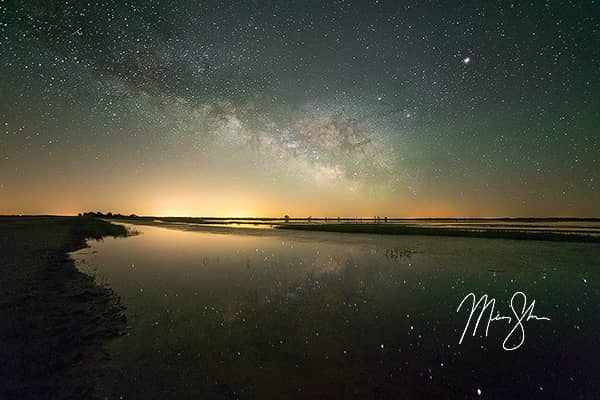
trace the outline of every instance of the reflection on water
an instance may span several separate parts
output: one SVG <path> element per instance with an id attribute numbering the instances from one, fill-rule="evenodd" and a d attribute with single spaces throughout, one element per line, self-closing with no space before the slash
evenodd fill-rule
<path id="1" fill-rule="evenodd" d="M 596 397 L 600 394 L 599 346 L 600 342 L 599 289 L 600 246 L 593 244 L 561 243 L 462 238 L 345 234 L 214 227 L 201 232 L 136 225 L 141 235 L 123 239 L 108 239 L 73 255 L 81 269 L 113 287 L 127 307 L 129 334 L 114 341 L 109 348 L 111 359 L 100 387 L 101 396 L 126 399 L 203 398 L 215 399 L 294 398 L 473 398 L 479 391 L 487 398 Z M 536 311 L 553 319 L 549 322 L 531 322 L 526 326 L 527 338 L 521 349 L 509 353 L 500 348 L 509 326 L 499 322 L 490 327 L 489 337 L 466 337 L 462 345 L 457 344 L 468 315 L 455 312 L 460 301 L 469 292 L 494 296 L 503 312 L 508 313 L 506 302 L 517 289 L 536 299 Z"/>

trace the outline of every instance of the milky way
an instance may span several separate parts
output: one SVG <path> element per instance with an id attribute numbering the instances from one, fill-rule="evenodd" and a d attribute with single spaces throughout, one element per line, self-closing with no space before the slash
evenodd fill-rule
<path id="1" fill-rule="evenodd" d="M 330 215 L 459 216 L 550 215 L 598 216 L 600 167 L 600 26 L 597 7 L 590 2 L 537 2 L 528 5 L 488 2 L 447 3 L 379 1 L 286 2 L 48 1 L 11 1 L 0 3 L 0 123 L 0 213 L 66 213 L 94 209 L 155 214 L 226 215 Z"/>

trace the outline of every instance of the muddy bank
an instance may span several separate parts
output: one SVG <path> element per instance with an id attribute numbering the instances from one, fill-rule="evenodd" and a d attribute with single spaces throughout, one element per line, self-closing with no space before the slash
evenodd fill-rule
<path id="1" fill-rule="evenodd" d="M 592 243 L 600 243 L 600 237 L 578 232 L 573 233 L 571 232 L 564 233 L 538 230 L 513 230 L 493 228 L 473 228 L 469 229 L 463 228 L 445 228 L 412 226 L 400 224 L 358 224 L 345 223 L 341 224 L 285 224 L 277 226 L 278 229 L 331 232 L 344 233 L 358 233 L 396 235 L 414 235 L 460 237 L 523 240 Z"/>
<path id="2" fill-rule="evenodd" d="M 107 355 L 102 352 L 103 343 L 124 332 L 125 319 L 120 301 L 110 289 L 96 285 L 92 278 L 78 271 L 66 253 L 85 247 L 85 238 L 99 239 L 105 236 L 125 236 L 127 232 L 124 227 L 88 217 L 0 217 L 0 360 L 0 399 L 75 399 L 88 398 L 93 395 L 94 382 L 99 364 Z"/>

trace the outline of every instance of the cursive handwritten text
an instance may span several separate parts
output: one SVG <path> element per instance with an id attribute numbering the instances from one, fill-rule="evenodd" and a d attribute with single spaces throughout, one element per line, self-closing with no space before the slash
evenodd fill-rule
<path id="1" fill-rule="evenodd" d="M 550 321 L 549 317 L 538 316 L 533 313 L 535 305 L 535 300 L 532 300 L 530 304 L 527 303 L 527 296 L 522 291 L 517 291 L 511 297 L 509 306 L 513 316 L 501 315 L 500 312 L 495 310 L 495 306 L 496 300 L 485 294 L 478 299 L 474 293 L 467 294 L 460 303 L 456 311 L 459 312 L 465 303 L 470 300 L 470 312 L 459 342 L 461 344 L 465 335 L 473 323 L 472 336 L 475 336 L 483 318 L 485 325 L 485 335 L 487 338 L 490 325 L 493 322 L 503 320 L 510 324 L 514 324 L 502 343 L 503 349 L 509 351 L 515 350 L 522 346 L 525 341 L 525 328 L 524 323 L 533 320 L 541 320 Z"/>

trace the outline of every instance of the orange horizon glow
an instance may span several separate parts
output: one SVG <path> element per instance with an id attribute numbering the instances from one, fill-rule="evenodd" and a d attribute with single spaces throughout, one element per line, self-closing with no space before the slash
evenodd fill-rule
<path id="1" fill-rule="evenodd" d="M 332 221 L 339 219 L 344 220 L 371 220 L 378 216 L 381 219 L 387 218 L 388 220 L 403 219 L 409 220 L 414 219 L 519 219 L 524 219 L 528 218 L 539 219 L 598 219 L 600 217 L 592 216 L 554 215 L 531 216 L 525 215 L 415 215 L 402 215 L 404 216 L 379 214 L 375 215 L 317 215 L 313 214 L 301 215 L 287 214 L 290 219 L 306 219 L 310 217 L 315 220 L 321 220 L 326 219 Z M 86 210 L 82 211 L 62 212 L 40 212 L 18 213 L 0 213 L 0 217 L 29 216 L 58 216 L 73 217 L 88 212 L 100 212 L 105 215 L 110 212 L 115 215 L 119 215 L 126 217 L 133 214 L 137 217 L 176 218 L 221 219 L 228 219 L 232 220 L 241 219 L 284 219 L 286 214 L 253 215 L 245 214 L 221 214 L 215 215 L 193 214 L 170 213 L 160 214 L 152 214 L 129 212 L 119 212 L 96 210 Z"/>
<path id="2" fill-rule="evenodd" d="M 546 218 L 592 218 L 600 216 L 594 197 L 584 198 L 576 205 L 559 195 L 542 202 L 526 197 L 516 203 L 511 196 L 497 196 L 464 189 L 459 194 L 451 187 L 439 186 L 435 192 L 423 185 L 417 195 L 383 188 L 377 192 L 366 186 L 351 190 L 337 183 L 313 184 L 299 183 L 291 179 L 274 184 L 260 174 L 235 183 L 223 173 L 219 176 L 208 176 L 200 184 L 195 176 L 176 175 L 180 167 L 168 167 L 161 170 L 134 177 L 127 171 L 105 177 L 98 168 L 83 176 L 80 171 L 67 171 L 60 180 L 51 182 L 42 174 L 31 176 L 26 186 L 16 181 L 6 181 L 0 191 L 0 215 L 74 215 L 85 212 L 106 212 L 163 217 L 266 218 L 282 218 L 286 214 L 293 218 L 372 218 L 376 216 L 392 218 Z"/>

